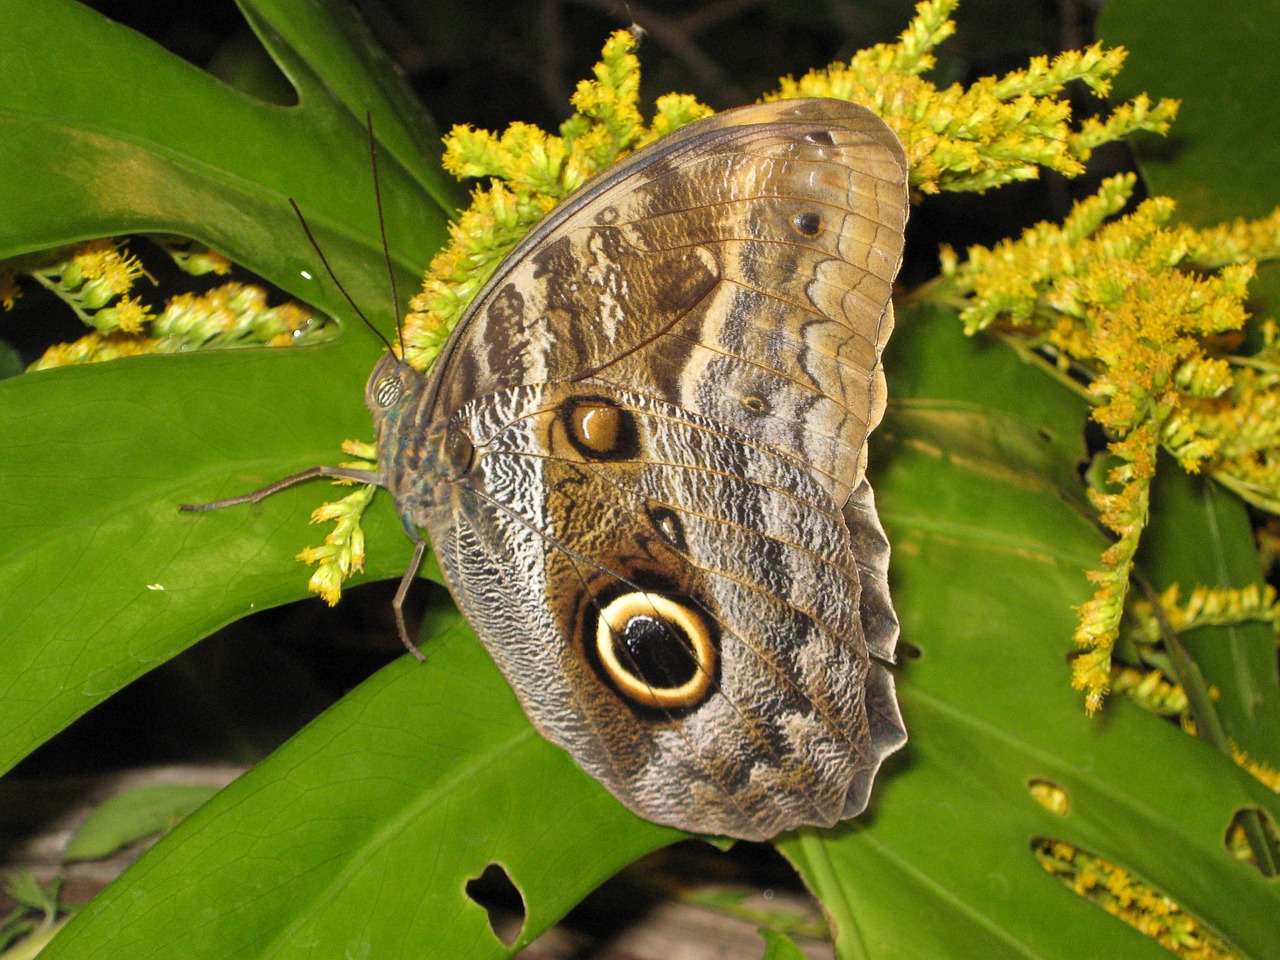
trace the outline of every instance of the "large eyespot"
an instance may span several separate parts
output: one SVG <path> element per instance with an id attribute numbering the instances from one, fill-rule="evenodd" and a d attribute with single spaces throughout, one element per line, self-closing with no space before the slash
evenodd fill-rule
<path id="1" fill-rule="evenodd" d="M 376 404 L 382 408 L 388 408 L 398 401 L 403 393 L 403 385 L 399 377 L 392 375 L 388 375 L 381 378 L 376 384 L 373 391 L 373 397 Z"/>
<path id="2" fill-rule="evenodd" d="M 713 631 L 705 617 L 685 600 L 635 590 L 618 596 L 601 609 L 597 622 L 595 650 L 603 676 L 620 694 L 638 706 L 665 710 L 691 708 L 702 702 L 713 689 L 718 657 Z"/>
<path id="3" fill-rule="evenodd" d="M 595 460 L 616 460 L 633 458 L 639 454 L 639 437 L 634 415 L 606 397 L 582 397 L 572 401 L 563 408 L 564 423 L 570 443 L 584 458 Z"/>

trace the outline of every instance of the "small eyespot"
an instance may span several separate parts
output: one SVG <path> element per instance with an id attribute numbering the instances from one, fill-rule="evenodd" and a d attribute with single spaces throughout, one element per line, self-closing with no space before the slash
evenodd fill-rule
<path id="1" fill-rule="evenodd" d="M 704 616 L 683 599 L 636 591 L 619 596 L 601 610 L 597 622 L 595 649 L 605 679 L 625 698 L 640 707 L 668 710 L 691 708 L 702 702 L 713 691 L 718 655 L 713 632 Z"/>
<path id="2" fill-rule="evenodd" d="M 829 131 L 825 130 L 811 131 L 803 135 L 803 139 L 810 143 L 825 145 L 830 146 L 834 145 L 834 139 Z"/>
<path id="3" fill-rule="evenodd" d="M 678 516 L 671 508 L 663 506 L 656 506 L 649 509 L 648 514 L 650 521 L 654 527 L 668 544 L 683 552 L 687 552 L 687 544 L 682 523 Z"/>
<path id="4" fill-rule="evenodd" d="M 742 404 L 749 412 L 759 415 L 767 414 L 771 408 L 767 399 L 757 395 L 749 395 L 742 398 Z"/>
<path id="5" fill-rule="evenodd" d="M 822 216 L 816 211 L 803 211 L 794 215 L 791 221 L 793 228 L 801 235 L 807 237 L 815 237 L 821 232 L 823 225 Z"/>
<path id="6" fill-rule="evenodd" d="M 388 408 L 398 401 L 403 392 L 403 385 L 399 377 L 388 375 L 378 381 L 373 392 L 374 400 L 380 408 Z"/>
<path id="7" fill-rule="evenodd" d="M 639 452 L 638 434 L 634 416 L 609 399 L 598 397 L 583 397 L 565 406 L 563 414 L 570 444 L 585 458 L 595 460 L 616 460 L 632 458 Z"/>

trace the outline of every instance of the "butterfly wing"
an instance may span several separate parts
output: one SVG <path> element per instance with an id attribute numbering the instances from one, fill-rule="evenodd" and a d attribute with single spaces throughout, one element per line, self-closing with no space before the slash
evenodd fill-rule
<path id="1" fill-rule="evenodd" d="M 865 437 L 883 412 L 885 389 L 878 357 L 892 329 L 891 285 L 901 260 L 907 206 L 906 165 L 901 146 L 886 124 L 864 107 L 838 101 L 797 99 L 730 110 L 664 138 L 620 164 L 553 212 L 501 266 L 451 340 L 434 379 L 435 405 L 451 413 L 475 396 L 523 384 L 572 379 L 632 388 L 735 427 L 805 458 L 835 499 L 843 504 L 862 476 Z"/>
<path id="2" fill-rule="evenodd" d="M 638 813 L 684 829 L 760 839 L 801 824 L 828 824 L 861 811 L 880 760 L 905 740 L 889 673 L 869 656 L 891 659 L 898 626 L 885 586 L 888 550 L 863 473 L 866 435 L 883 411 L 884 385 L 878 357 L 892 325 L 889 288 L 900 258 L 906 206 L 905 164 L 897 140 L 869 111 L 843 102 L 797 101 L 732 110 L 642 151 L 556 213 L 502 266 L 451 340 L 424 399 L 450 462 L 432 491 L 396 493 L 409 523 L 427 527 L 451 589 L 537 726 Z"/>

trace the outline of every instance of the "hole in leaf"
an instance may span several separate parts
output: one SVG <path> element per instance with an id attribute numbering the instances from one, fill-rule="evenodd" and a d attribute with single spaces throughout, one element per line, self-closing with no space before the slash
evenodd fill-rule
<path id="1" fill-rule="evenodd" d="M 1064 788 L 1049 780 L 1038 778 L 1034 778 L 1028 781 L 1028 789 L 1034 799 L 1047 809 L 1060 816 L 1064 816 L 1068 813 L 1069 803 L 1069 797 L 1067 792 Z"/>
<path id="2" fill-rule="evenodd" d="M 1064 841 L 1041 837 L 1032 840 L 1031 849 L 1037 861 L 1072 891 L 1158 942 L 1163 948 L 1180 957 L 1234 957 L 1226 944 L 1180 905 L 1123 868 L 1105 859 Z"/>
<path id="3" fill-rule="evenodd" d="M 154 234 L 97 238 L 45 251 L 37 251 L 9 261 L 10 281 L 20 294 L 13 311 L 5 311 L 5 340 L 24 366 L 38 361 L 38 368 L 71 365 L 143 355 L 244 347 L 308 345 L 334 339 L 339 327 L 310 307 L 290 300 L 289 295 L 198 242 L 174 235 Z"/>
<path id="4" fill-rule="evenodd" d="M 1255 807 L 1247 807 L 1236 810 L 1225 833 L 1224 842 L 1229 852 L 1237 859 L 1251 864 L 1265 877 L 1273 877 L 1277 874 L 1273 868 L 1276 852 L 1280 847 L 1280 831 L 1266 810 Z M 1259 846 L 1264 847 L 1264 856 L 1269 857 L 1272 862 L 1260 863 L 1257 850 Z"/>
<path id="5" fill-rule="evenodd" d="M 485 909 L 493 932 L 506 947 L 512 946 L 520 936 L 528 913 L 522 894 L 503 866 L 492 861 L 482 873 L 466 882 L 466 893 L 472 900 Z"/>

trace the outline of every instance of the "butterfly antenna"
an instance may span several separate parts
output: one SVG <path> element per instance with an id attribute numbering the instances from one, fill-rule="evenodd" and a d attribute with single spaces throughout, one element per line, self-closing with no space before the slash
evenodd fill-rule
<path id="1" fill-rule="evenodd" d="M 397 337 L 402 353 L 404 348 L 403 327 L 395 274 L 389 251 L 377 164 L 377 150 L 371 114 L 367 111 L 366 116 L 375 198 L 384 257 L 389 279 L 393 305 L 393 315 L 396 319 Z"/>
<path id="2" fill-rule="evenodd" d="M 289 198 L 289 202 L 295 213 L 311 245 L 317 254 L 329 277 L 350 305 L 355 313 L 384 343 L 389 351 L 394 352 L 394 348 L 386 338 L 369 320 L 350 295 L 336 275 L 297 203 L 293 198 Z"/>

